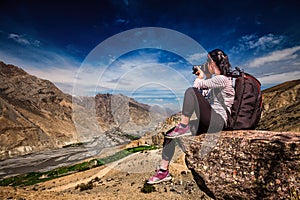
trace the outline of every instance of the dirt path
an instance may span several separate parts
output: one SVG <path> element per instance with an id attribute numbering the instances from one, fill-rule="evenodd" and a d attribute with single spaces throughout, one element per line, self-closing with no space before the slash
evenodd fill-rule
<path id="1" fill-rule="evenodd" d="M 74 189 L 77 185 L 84 184 L 85 184 L 94 179 L 97 177 L 97 178 L 101 178 L 104 176 L 116 167 L 118 164 L 123 162 L 131 157 L 134 157 L 135 155 L 136 154 L 132 154 L 116 162 L 114 162 L 108 165 L 100 167 L 94 170 L 89 170 L 89 172 L 81 172 L 80 174 L 78 173 L 74 175 L 75 179 L 73 177 L 70 181 L 71 177 L 69 177 L 67 182 L 69 182 L 69 183 L 57 186 L 52 187 L 54 188 L 49 189 L 49 191 L 63 191 L 74 187 Z M 77 177 L 79 177 L 81 178 L 79 181 Z"/>

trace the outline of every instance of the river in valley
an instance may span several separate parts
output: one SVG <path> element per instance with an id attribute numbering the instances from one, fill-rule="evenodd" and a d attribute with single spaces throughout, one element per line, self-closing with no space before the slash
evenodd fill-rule
<path id="1" fill-rule="evenodd" d="M 43 172 L 51 170 L 62 166 L 66 166 L 81 162 L 90 158 L 101 157 L 108 152 L 111 154 L 121 149 L 117 146 L 107 147 L 99 146 L 99 143 L 92 143 L 75 147 L 70 147 L 58 149 L 44 151 L 27 155 L 11 158 L 4 160 L 0 160 L 0 179 L 21 174 L 32 172 Z"/>

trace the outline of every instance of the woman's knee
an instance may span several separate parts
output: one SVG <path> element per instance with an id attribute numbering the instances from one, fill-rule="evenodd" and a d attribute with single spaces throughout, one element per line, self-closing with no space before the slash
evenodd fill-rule
<path id="1" fill-rule="evenodd" d="M 193 92 L 195 88 L 196 89 L 197 88 L 190 87 L 186 89 L 186 92 Z"/>
<path id="2" fill-rule="evenodd" d="M 189 99 L 193 98 L 197 99 L 198 102 L 198 99 L 203 98 L 203 95 L 199 92 L 197 88 L 190 87 L 186 89 L 185 93 L 185 97 Z"/>
<path id="3" fill-rule="evenodd" d="M 192 95 L 195 94 L 195 90 L 198 90 L 196 88 L 190 87 L 186 89 L 185 94 L 185 95 L 190 94 Z"/>

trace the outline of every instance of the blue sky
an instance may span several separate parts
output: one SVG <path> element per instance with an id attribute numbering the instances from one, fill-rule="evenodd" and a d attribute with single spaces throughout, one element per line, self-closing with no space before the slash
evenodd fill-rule
<path id="1" fill-rule="evenodd" d="M 122 93 L 135 98 L 139 101 L 150 104 L 156 104 L 179 110 L 184 89 L 192 84 L 194 78 L 191 72 L 192 64 L 198 64 L 204 62 L 206 53 L 215 48 L 223 49 L 228 55 L 233 67 L 238 66 L 257 77 L 262 83 L 263 89 L 286 81 L 300 78 L 300 2 L 287 0 L 283 1 L 254 1 L 246 0 L 242 1 L 178 0 L 135 0 L 63 1 L 29 1 L 1 0 L 0 5 L 0 60 L 8 64 L 14 64 L 39 77 L 50 80 L 65 92 L 75 95 L 93 95 L 100 92 Z"/>

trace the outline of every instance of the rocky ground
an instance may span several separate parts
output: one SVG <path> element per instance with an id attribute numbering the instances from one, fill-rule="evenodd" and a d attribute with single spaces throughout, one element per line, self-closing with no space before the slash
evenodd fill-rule
<path id="1" fill-rule="evenodd" d="M 54 200 L 64 199 L 137 199 L 211 199 L 198 188 L 184 162 L 184 155 L 178 147 L 170 168 L 170 171 L 173 177 L 172 181 L 154 185 L 154 191 L 149 193 L 144 193 L 141 191 L 144 186 L 145 181 L 152 175 L 160 160 L 161 150 L 157 150 L 137 153 L 106 166 L 102 166 L 97 168 L 63 177 L 31 186 L 21 187 L 0 187 L 0 199 L 14 199 L 18 200 L 41 199 L 56 199 Z M 87 189 L 83 186 L 89 186 Z"/>

